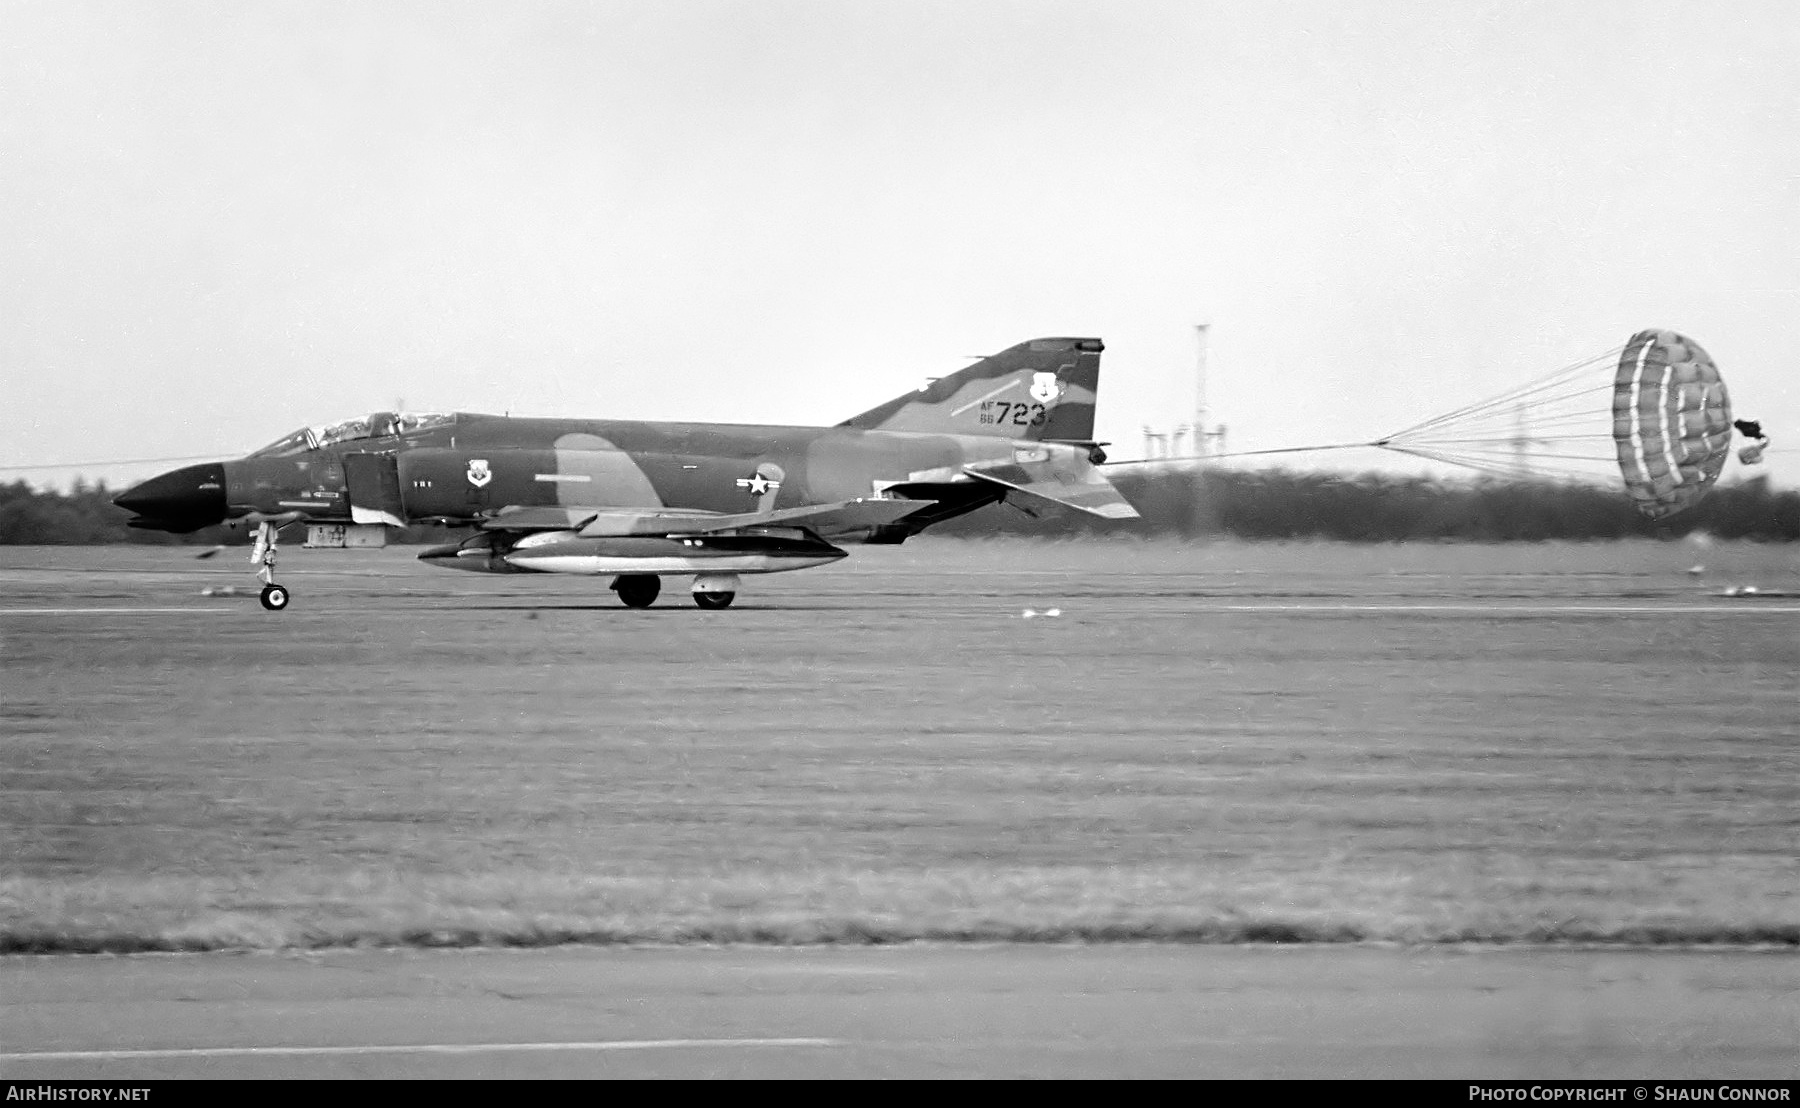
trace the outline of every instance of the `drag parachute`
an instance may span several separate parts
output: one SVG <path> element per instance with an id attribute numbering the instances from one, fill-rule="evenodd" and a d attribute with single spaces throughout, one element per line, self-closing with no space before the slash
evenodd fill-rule
<path id="1" fill-rule="evenodd" d="M 1643 331 L 1634 335 L 1621 354 L 1612 394 L 1613 438 L 1625 487 L 1643 513 L 1654 520 L 1678 512 L 1696 502 L 1718 478 L 1730 449 L 1731 419 L 1727 390 L 1712 360 L 1698 344 L 1672 331 Z"/>
<path id="2" fill-rule="evenodd" d="M 1697 503 L 1720 476 L 1730 449 L 1733 424 L 1727 388 L 1710 356 L 1694 341 L 1671 330 L 1638 331 L 1627 343 L 1486 400 L 1407 428 L 1374 443 L 1387 449 L 1516 478 L 1553 477 L 1620 481 L 1640 511 L 1653 520 L 1672 515 Z M 1766 442 L 1756 424 L 1740 422 L 1738 428 L 1757 441 L 1739 454 L 1746 465 L 1757 461 Z"/>

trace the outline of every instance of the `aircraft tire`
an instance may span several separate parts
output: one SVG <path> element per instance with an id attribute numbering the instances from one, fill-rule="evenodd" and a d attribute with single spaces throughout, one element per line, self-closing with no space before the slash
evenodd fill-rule
<path id="1" fill-rule="evenodd" d="M 660 592 L 660 578 L 655 575 L 640 574 L 620 576 L 615 582 L 613 586 L 624 606 L 634 608 L 647 608 L 653 604 Z"/>
<path id="2" fill-rule="evenodd" d="M 735 592 L 697 592 L 693 594 L 695 603 L 702 609 L 723 609 L 730 606 L 735 598 Z"/>
<path id="3" fill-rule="evenodd" d="M 261 591 L 259 599 L 262 606 L 268 611 L 279 611 L 286 608 L 291 596 L 285 587 L 274 584 L 269 584 Z"/>

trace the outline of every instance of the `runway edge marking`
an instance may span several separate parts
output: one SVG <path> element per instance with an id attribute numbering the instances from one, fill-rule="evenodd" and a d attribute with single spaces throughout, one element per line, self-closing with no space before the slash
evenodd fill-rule
<path id="1" fill-rule="evenodd" d="M 754 1038 L 730 1039 L 607 1040 L 583 1042 L 360 1045 L 321 1046 L 217 1047 L 0 1053 L 0 1062 L 158 1059 L 231 1057 L 364 1055 L 417 1053 L 428 1054 L 461 1054 L 515 1052 L 602 1051 L 702 1048 L 795 1047 L 827 1047 L 841 1045 L 841 1040 L 821 1038 Z"/>
<path id="2" fill-rule="evenodd" d="M 0 615 L 16 615 L 143 614 L 218 613 L 244 610 L 224 607 L 93 607 L 89 608 L 22 608 L 0 609 Z"/>
<path id="3" fill-rule="evenodd" d="M 1262 612 L 1400 612 L 1429 612 L 1531 614 L 1570 614 L 1589 613 L 1612 614 L 1800 614 L 1800 606 L 1710 605 L 1687 604 L 1660 606 L 1653 605 L 1534 603 L 1528 601 L 1517 603 L 1473 604 L 1467 603 L 1426 604 L 1420 603 L 1215 603 L 1197 606 L 1187 610 L 1200 611 Z"/>
<path id="4" fill-rule="evenodd" d="M 1187 606 L 1164 614 L 1197 613 L 1436 613 L 1544 615 L 1569 614 L 1615 614 L 1638 615 L 1673 614 L 1800 614 L 1800 606 L 1787 605 L 1729 604 L 1694 605 L 1546 604 L 1528 602 L 1483 604 L 1358 603 L 1228 603 L 1212 602 Z M 72 608 L 0 608 L 0 616 L 181 614 L 198 613 L 216 614 L 253 611 L 242 606 L 222 607 L 94 607 Z M 326 609 L 313 612 L 323 616 L 352 614 L 353 609 Z M 546 605 L 543 610 L 557 610 L 557 605 Z"/>

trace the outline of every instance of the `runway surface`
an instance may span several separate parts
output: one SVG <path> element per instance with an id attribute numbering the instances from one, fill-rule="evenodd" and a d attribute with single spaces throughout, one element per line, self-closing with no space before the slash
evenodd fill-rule
<path id="1" fill-rule="evenodd" d="M 1789 1077 L 1799 1076 L 1800 747 L 1800 567 L 1794 548 L 1660 543 L 1527 547 L 940 543 L 865 551 L 824 570 L 750 580 L 731 611 L 697 611 L 674 579 L 651 611 L 623 610 L 599 579 L 445 574 L 399 550 L 283 553 L 291 609 L 262 612 L 240 549 L 201 562 L 182 549 L 0 550 L 0 936 L 16 950 L 263 948 L 261 953 L 0 958 L 0 1077 L 200 1076 Z M 409 943 L 559 943 L 574 935 L 596 943 L 752 941 L 771 945 L 416 950 Z M 1071 938 L 1393 940 L 1329 945 L 1049 944 Z"/>
<path id="2" fill-rule="evenodd" d="M 1511 1078 L 1764 1079 L 1800 1077 L 1800 959 L 1783 952 L 1168 946 L 910 946 L 886 948 L 672 948 L 37 958 L 0 959 L 6 1014 L 0 1078 L 87 1078 L 1228 1078 Z"/>

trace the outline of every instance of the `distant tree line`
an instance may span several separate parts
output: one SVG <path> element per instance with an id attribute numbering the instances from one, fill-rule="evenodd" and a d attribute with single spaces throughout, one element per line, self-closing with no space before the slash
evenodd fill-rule
<path id="1" fill-rule="evenodd" d="M 995 505 L 933 527 L 932 534 L 974 537 L 999 534 L 1050 537 L 1114 534 L 1195 538 L 1225 536 L 1254 540 L 1325 539 L 1358 542 L 1413 540 L 1524 541 L 1613 539 L 1637 536 L 1670 536 L 1701 529 L 1721 538 L 1766 541 L 1800 541 L 1800 491 L 1773 491 L 1764 478 L 1716 488 L 1697 508 L 1660 523 L 1646 520 L 1620 492 L 1585 485 L 1499 481 L 1462 482 L 1371 474 L 1350 476 L 1277 470 L 1247 471 L 1211 469 L 1147 471 L 1114 475 L 1114 481 L 1143 517 L 1116 523 L 1069 511 L 1034 516 L 1011 505 Z M 130 528 L 106 485 L 77 482 L 69 492 L 37 491 L 23 481 L 0 485 L 0 544 L 216 544 L 248 542 L 245 531 L 213 527 L 183 537 Z M 438 527 L 415 527 L 393 538 L 399 542 L 444 541 L 454 533 Z"/>
<path id="2" fill-rule="evenodd" d="M 1800 491 L 1775 491 L 1762 479 L 1716 488 L 1695 509 L 1659 523 L 1644 518 L 1622 492 L 1584 484 L 1490 480 L 1449 481 L 1378 474 L 1345 475 L 1274 470 L 1166 470 L 1113 474 L 1114 483 L 1143 516 L 1139 520 L 1115 522 L 1067 511 L 1036 518 L 1009 504 L 991 506 L 934 527 L 931 533 L 967 536 L 1002 534 L 1066 537 L 1104 533 L 1188 537 L 1227 536 L 1253 540 L 1322 539 L 1356 542 L 1412 540 L 1518 541 L 1614 539 L 1637 536 L 1669 536 L 1702 529 L 1720 538 L 1778 541 L 1800 540 Z"/>
<path id="3" fill-rule="evenodd" d="M 14 545 L 29 544 L 78 545 L 136 542 L 162 544 L 177 542 L 177 538 L 158 532 L 139 531 L 124 525 L 129 515 L 109 502 L 113 493 L 102 483 L 91 485 L 78 478 L 70 492 L 37 491 L 24 481 L 0 485 L 0 544 Z"/>
<path id="4" fill-rule="evenodd" d="M 90 545 L 124 543 L 152 545 L 226 545 L 248 544 L 253 536 L 248 528 L 207 527 L 184 536 L 128 527 L 129 513 L 110 503 L 116 492 L 105 485 L 77 480 L 69 492 L 37 491 L 23 481 L 0 485 L 0 545 Z M 418 525 L 389 536 L 392 542 L 443 542 L 461 532 L 433 525 Z"/>

